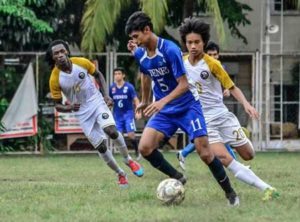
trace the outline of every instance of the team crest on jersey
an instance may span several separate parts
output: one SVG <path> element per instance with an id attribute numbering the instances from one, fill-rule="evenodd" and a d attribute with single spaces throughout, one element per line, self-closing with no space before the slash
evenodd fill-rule
<path id="1" fill-rule="evenodd" d="M 202 71 L 200 74 L 201 78 L 205 80 L 206 79 L 209 77 L 209 73 L 206 71 Z"/>
<path id="2" fill-rule="evenodd" d="M 108 119 L 109 118 L 109 114 L 107 113 L 103 113 L 102 116 L 103 119 Z"/>
<path id="3" fill-rule="evenodd" d="M 78 76 L 79 76 L 80 79 L 84 79 L 85 77 L 85 73 L 84 72 L 80 72 Z"/>
<path id="4" fill-rule="evenodd" d="M 116 93 L 116 87 L 112 87 L 112 94 Z"/>
<path id="5" fill-rule="evenodd" d="M 128 89 L 128 87 L 126 85 L 123 90 L 123 93 L 127 93 Z"/>

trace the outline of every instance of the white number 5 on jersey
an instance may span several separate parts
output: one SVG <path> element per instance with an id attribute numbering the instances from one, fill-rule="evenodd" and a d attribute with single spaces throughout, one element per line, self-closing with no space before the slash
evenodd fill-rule
<path id="1" fill-rule="evenodd" d="M 165 92 L 169 90 L 169 89 L 168 85 L 165 84 L 163 78 L 159 79 L 157 79 L 157 81 L 159 84 L 162 91 Z"/>

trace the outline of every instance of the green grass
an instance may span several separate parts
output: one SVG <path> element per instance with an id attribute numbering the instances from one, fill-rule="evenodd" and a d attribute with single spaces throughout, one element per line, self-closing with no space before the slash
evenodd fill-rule
<path id="1" fill-rule="evenodd" d="M 213 179 L 205 165 L 201 162 L 196 154 L 192 154 L 187 160 L 187 175 L 189 179 L 186 185 L 186 199 L 180 206 L 162 206 L 155 197 L 157 184 L 166 177 L 153 168 L 145 160 L 141 161 L 145 168 L 145 175 L 142 179 L 129 174 L 130 187 L 121 191 L 116 182 L 116 177 L 96 155 L 78 156 L 57 156 L 53 155 L 44 157 L 0 157 L 0 221 L 106 221 L 227 221 L 250 221 L 264 222 L 275 221 L 300 221 L 300 153 L 259 153 L 251 163 L 252 168 L 256 174 L 277 188 L 281 194 L 280 199 L 265 203 L 261 201 L 263 193 L 254 188 L 241 183 L 231 176 L 232 183 L 240 196 L 241 204 L 240 208 L 229 208 L 223 193 Z M 177 165 L 175 153 L 167 153 L 166 156 L 172 163 Z M 125 170 L 129 172 L 128 168 L 121 163 Z M 117 159 L 120 163 L 122 159 L 117 155 Z"/>

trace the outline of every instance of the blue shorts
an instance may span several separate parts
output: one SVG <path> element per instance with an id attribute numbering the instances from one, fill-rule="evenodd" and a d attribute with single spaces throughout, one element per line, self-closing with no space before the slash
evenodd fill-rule
<path id="1" fill-rule="evenodd" d="M 132 112 L 128 112 L 122 115 L 115 115 L 114 113 L 114 117 L 116 124 L 117 130 L 122 133 L 125 133 L 134 132 L 136 129 L 134 117 L 134 113 Z"/>
<path id="2" fill-rule="evenodd" d="M 200 102 L 196 101 L 191 105 L 190 109 L 185 112 L 176 114 L 166 114 L 158 113 L 153 116 L 148 122 L 146 126 L 154 129 L 163 133 L 166 138 L 170 138 L 179 128 L 181 129 L 188 135 L 190 140 L 193 141 L 196 137 L 207 136 L 207 132 L 205 120 L 202 111 L 201 107 Z"/>

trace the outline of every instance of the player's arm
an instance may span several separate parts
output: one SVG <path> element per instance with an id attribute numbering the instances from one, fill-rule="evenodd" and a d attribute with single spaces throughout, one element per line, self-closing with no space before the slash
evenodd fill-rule
<path id="1" fill-rule="evenodd" d="M 55 103 L 55 109 L 59 112 L 66 113 L 75 111 L 75 112 L 79 110 L 80 106 L 80 104 L 62 104 L 62 99 L 53 99 L 53 100 Z"/>
<path id="2" fill-rule="evenodd" d="M 230 92 L 236 100 L 242 104 L 244 108 L 246 113 L 252 118 L 258 118 L 259 116 L 258 112 L 257 111 L 247 100 L 243 93 L 237 86 L 232 86 L 234 87 L 230 88 Z"/>
<path id="3" fill-rule="evenodd" d="M 144 109 L 152 102 L 151 95 L 151 89 L 152 81 L 150 77 L 145 74 L 144 75 L 141 71 L 140 76 L 141 74 L 141 99 L 140 103 L 136 106 L 136 113 L 139 113 Z"/>
<path id="4" fill-rule="evenodd" d="M 105 80 L 104 76 L 100 71 L 96 69 L 93 75 L 95 78 L 95 79 L 99 86 L 99 89 L 101 93 L 102 94 L 105 101 L 109 108 L 110 106 L 110 109 L 113 105 L 113 100 L 110 98 L 106 81 Z"/>

